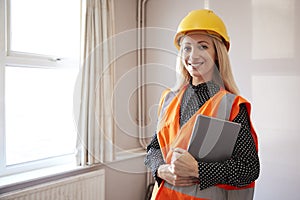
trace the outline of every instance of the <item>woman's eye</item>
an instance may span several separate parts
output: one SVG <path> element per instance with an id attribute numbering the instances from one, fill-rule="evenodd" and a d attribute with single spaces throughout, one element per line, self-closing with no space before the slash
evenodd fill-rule
<path id="1" fill-rule="evenodd" d="M 198 47 L 200 50 L 204 50 L 208 49 L 208 46 L 204 45 L 199 45 L 199 47 Z"/>
<path id="2" fill-rule="evenodd" d="M 183 47 L 183 50 L 186 52 L 190 52 L 191 51 L 191 47 L 187 46 Z"/>

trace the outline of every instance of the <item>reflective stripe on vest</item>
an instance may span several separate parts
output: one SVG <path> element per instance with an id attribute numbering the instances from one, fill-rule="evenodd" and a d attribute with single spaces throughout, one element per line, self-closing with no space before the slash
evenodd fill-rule
<path id="1" fill-rule="evenodd" d="M 231 200 L 252 200 L 254 192 L 254 182 L 244 188 L 239 188 L 227 185 L 220 185 L 214 186 L 200 191 L 198 184 L 187 187 L 182 187 L 174 186 L 164 181 L 157 190 L 153 192 L 153 199 L 175 199 L 183 199 L 198 200 L 202 199 Z M 236 107 L 234 104 L 237 96 L 222 90 L 213 97 L 199 109 L 198 113 L 199 113 L 227 120 L 233 119 L 238 112 L 236 110 L 232 115 L 233 106 Z M 174 111 L 178 116 L 178 110 L 181 98 L 184 91 L 177 95 L 177 102 L 173 102 L 175 95 L 172 91 L 166 94 L 163 102 L 161 102 L 160 115 L 160 120 L 165 120 L 166 126 L 158 125 L 158 138 L 160 132 L 163 132 L 165 127 L 170 128 L 169 122 L 178 118 L 174 115 Z M 185 142 L 183 139 L 178 142 L 174 138 L 178 135 L 180 136 L 181 129 L 177 131 L 180 132 L 170 136 L 171 137 L 170 141 L 164 141 L 163 139 L 159 139 L 163 155 L 167 163 L 170 163 L 171 154 L 169 154 L 170 147 L 180 147 L 186 149 L 187 144 L 181 144 Z M 180 128 L 184 130 L 185 135 L 192 130 L 187 125 Z M 190 118 L 190 124 L 194 123 L 193 117 Z M 170 131 L 176 130 L 176 123 L 173 123 L 175 129 L 170 129 Z M 242 102 L 239 98 L 240 103 L 249 103 L 242 99 Z M 256 136 L 254 132 L 254 139 L 256 143 Z M 167 119 L 168 117 L 172 119 L 169 121 Z M 166 108 L 170 105 L 171 108 Z"/>
<path id="2" fill-rule="evenodd" d="M 161 199 L 166 200 L 166 199 L 179 200 L 187 199 L 192 200 L 252 200 L 254 195 L 254 188 L 250 188 L 239 190 L 226 190 L 222 188 L 215 186 L 213 186 L 203 190 L 200 190 L 198 184 L 192 186 L 186 187 L 180 187 L 174 186 L 164 181 L 164 185 L 165 189 L 169 189 L 171 191 L 165 191 L 160 193 L 159 198 L 155 198 L 157 199 Z M 173 192 L 173 191 L 177 191 L 176 197 L 172 194 L 172 198 L 170 198 L 170 194 L 174 193 Z"/>

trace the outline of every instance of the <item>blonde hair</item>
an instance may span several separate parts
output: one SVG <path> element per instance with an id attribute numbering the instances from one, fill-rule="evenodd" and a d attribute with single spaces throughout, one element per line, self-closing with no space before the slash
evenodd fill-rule
<path id="1" fill-rule="evenodd" d="M 212 39 L 215 49 L 217 57 L 217 62 L 215 63 L 216 67 L 215 68 L 215 72 L 213 77 L 213 81 L 219 85 L 219 86 L 224 88 L 229 92 L 238 95 L 239 91 L 234 79 L 228 54 L 226 47 L 222 41 L 218 36 L 214 35 L 208 34 Z M 191 77 L 184 65 L 181 58 L 182 56 L 182 52 L 181 47 L 178 53 L 176 64 L 176 69 L 177 73 L 176 82 L 175 86 L 171 89 L 176 92 L 177 92 L 183 88 L 186 84 L 188 84 L 191 79 Z"/>

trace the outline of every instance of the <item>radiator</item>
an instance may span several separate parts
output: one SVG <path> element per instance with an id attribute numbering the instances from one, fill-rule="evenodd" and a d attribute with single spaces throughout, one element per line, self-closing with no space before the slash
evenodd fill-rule
<path id="1" fill-rule="evenodd" d="M 104 169 L 75 176 L 44 184 L 39 185 L 21 190 L 16 191 L 1 195 L 0 193 L 0 199 L 3 200 L 105 200 L 105 184 Z"/>

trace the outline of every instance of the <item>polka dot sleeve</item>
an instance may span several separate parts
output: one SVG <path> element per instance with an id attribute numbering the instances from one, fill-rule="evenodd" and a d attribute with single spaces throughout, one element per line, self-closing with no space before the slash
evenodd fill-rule
<path id="1" fill-rule="evenodd" d="M 145 166 L 146 166 L 150 169 L 155 180 L 160 184 L 161 180 L 162 181 L 157 175 L 157 171 L 160 165 L 166 164 L 163 158 L 159 144 L 157 137 L 157 133 L 156 135 L 155 133 L 150 143 L 147 147 L 147 154 L 144 161 Z"/>
<path id="2" fill-rule="evenodd" d="M 198 162 L 199 171 L 200 187 L 201 190 L 217 184 L 226 184 L 238 187 L 246 186 L 257 179 L 259 175 L 260 168 L 258 155 L 256 149 L 250 130 L 250 123 L 248 117 L 248 113 L 245 105 L 241 104 L 238 116 L 232 121 L 242 124 L 241 129 L 238 136 L 231 159 L 227 160 L 223 162 Z"/>

